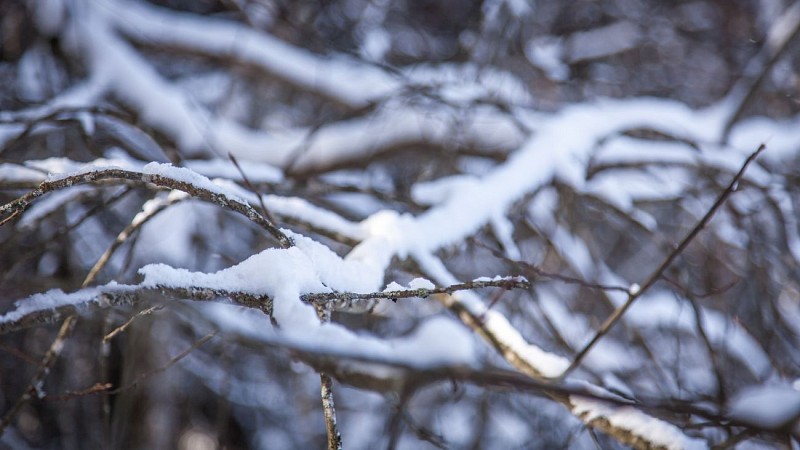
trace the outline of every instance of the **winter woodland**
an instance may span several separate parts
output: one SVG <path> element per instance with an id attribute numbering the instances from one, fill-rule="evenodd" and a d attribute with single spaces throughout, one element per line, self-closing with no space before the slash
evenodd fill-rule
<path id="1" fill-rule="evenodd" d="M 779 0 L 667 1 L 382 0 L 286 1 L 13 0 L 0 3 L 0 293 L 0 440 L 5 448 L 117 448 L 178 449 L 253 448 L 432 448 L 603 449 L 800 448 L 800 36 L 800 3 Z"/>

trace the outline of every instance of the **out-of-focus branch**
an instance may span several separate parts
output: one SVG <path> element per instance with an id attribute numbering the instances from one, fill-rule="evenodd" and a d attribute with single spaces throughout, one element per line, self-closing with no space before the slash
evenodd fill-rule
<path id="1" fill-rule="evenodd" d="M 561 376 L 563 378 L 576 368 L 599 340 L 609 332 L 635 301 L 639 298 L 659 280 L 664 272 L 706 226 L 717 211 L 722 206 L 729 196 L 737 190 L 741 179 L 748 167 L 766 147 L 763 143 L 756 151 L 749 155 L 738 172 L 733 178 L 726 189 L 720 193 L 714 203 L 700 220 L 689 232 L 678 245 L 661 263 L 644 282 L 641 286 L 636 285 L 631 287 L 628 292 L 628 298 L 624 304 L 618 308 L 606 320 L 588 343 L 581 349 Z"/>
<path id="2" fill-rule="evenodd" d="M 183 195 L 170 195 L 163 199 L 153 199 L 147 202 L 141 212 L 135 216 L 131 223 L 122 230 L 117 236 L 115 240 L 92 267 L 82 283 L 82 288 L 90 285 L 95 279 L 97 275 L 107 263 L 113 254 L 120 246 L 126 242 L 131 235 L 148 221 L 170 206 L 189 197 Z M 183 191 L 173 191 L 177 193 Z"/>
<path id="3" fill-rule="evenodd" d="M 77 321 L 77 316 L 71 315 L 64 320 L 56 337 L 51 344 L 48 350 L 42 360 L 36 373 L 29 383 L 26 389 L 17 400 L 0 420 L 0 435 L 2 435 L 14 419 L 24 405 L 34 397 L 41 398 L 45 395 L 43 389 L 43 385 L 53 365 L 60 355 L 66 341 L 70 336 L 76 325 Z"/>
<path id="4" fill-rule="evenodd" d="M 733 104 L 733 112 L 726 121 L 722 132 L 721 141 L 726 143 L 734 125 L 740 120 L 746 107 L 751 102 L 766 76 L 788 48 L 788 44 L 800 33 L 800 3 L 794 2 L 770 28 L 766 41 L 761 49 L 750 62 L 739 82 L 731 89 L 730 100 Z"/>
<path id="5" fill-rule="evenodd" d="M 479 245 L 492 253 L 492 255 L 517 268 L 530 278 L 541 278 L 552 279 L 566 284 L 577 285 L 585 288 L 609 291 L 616 291 L 627 292 L 628 288 L 621 286 L 600 284 L 573 277 L 546 271 L 537 265 L 522 261 L 509 258 L 501 252 L 483 243 L 476 241 Z"/>
<path id="6" fill-rule="evenodd" d="M 440 295 L 438 300 L 453 313 L 466 325 L 491 345 L 508 363 L 527 376 L 537 380 L 558 380 L 561 373 L 569 366 L 569 362 L 560 356 L 546 351 L 527 341 L 508 321 L 503 315 L 474 303 L 468 298 L 458 298 L 454 295 Z M 689 441 L 689 437 L 671 423 L 657 419 L 637 410 L 630 413 L 636 418 L 629 420 L 618 420 L 614 417 L 620 412 L 613 408 L 608 408 L 601 404 L 586 402 L 579 398 L 550 393 L 551 398 L 567 407 L 571 413 L 588 425 L 615 437 L 619 441 L 638 449 L 647 449 L 667 447 L 674 445 L 666 443 Z M 453 278 L 438 258 L 431 255 L 416 254 L 415 258 L 425 270 L 439 280 Z M 651 427 L 657 427 L 662 431 L 654 436 Z"/>

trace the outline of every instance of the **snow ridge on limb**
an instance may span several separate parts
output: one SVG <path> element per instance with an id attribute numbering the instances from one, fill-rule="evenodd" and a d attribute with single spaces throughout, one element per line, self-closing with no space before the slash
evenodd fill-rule
<path id="1" fill-rule="evenodd" d="M 214 183 L 205 177 L 185 168 L 175 167 L 170 164 L 150 163 L 141 171 L 130 170 L 118 168 L 89 165 L 75 172 L 51 175 L 35 189 L 19 198 L 0 207 L 0 214 L 7 215 L 2 223 L 14 218 L 27 209 L 32 202 L 47 193 L 77 185 L 112 179 L 143 182 L 186 192 L 193 197 L 214 203 L 243 215 L 267 230 L 285 249 L 293 245 L 290 239 L 278 228 L 254 209 L 236 194 Z"/>

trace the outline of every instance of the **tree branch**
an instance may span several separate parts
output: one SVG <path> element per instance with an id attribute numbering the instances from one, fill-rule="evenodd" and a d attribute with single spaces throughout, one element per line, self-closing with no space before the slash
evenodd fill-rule
<path id="1" fill-rule="evenodd" d="M 107 180 L 122 180 L 147 183 L 162 187 L 183 191 L 195 198 L 209 202 L 238 213 L 246 217 L 263 228 L 278 241 L 282 248 L 288 248 L 294 245 L 292 240 L 287 236 L 275 225 L 248 204 L 218 191 L 212 191 L 189 182 L 162 175 L 115 168 L 101 168 L 96 170 L 66 176 L 57 179 L 41 182 L 37 188 L 18 198 L 0 207 L 0 215 L 8 215 L 0 223 L 3 225 L 29 207 L 32 202 L 47 193 L 81 184 L 94 183 Z"/>
<path id="2" fill-rule="evenodd" d="M 740 181 L 748 167 L 767 146 L 761 144 L 756 151 L 750 154 L 724 191 L 719 194 L 715 202 L 701 219 L 689 232 L 672 252 L 665 258 L 640 287 L 629 289 L 626 302 L 609 316 L 592 338 L 576 355 L 567 369 L 559 377 L 564 378 L 577 367 L 588 353 L 601 338 L 606 335 L 632 305 L 638 299 L 658 281 L 664 272 L 672 263 L 688 246 L 709 222 L 728 197 L 737 190 Z"/>

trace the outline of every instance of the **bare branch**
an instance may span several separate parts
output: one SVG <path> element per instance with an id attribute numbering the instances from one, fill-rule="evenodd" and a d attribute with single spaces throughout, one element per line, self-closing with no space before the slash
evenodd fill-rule
<path id="1" fill-rule="evenodd" d="M 165 199 L 153 199 L 146 203 L 144 210 L 137 214 L 129 225 L 118 234 L 115 240 L 92 267 L 86 276 L 82 284 L 82 288 L 90 285 L 95 279 L 97 275 L 107 263 L 113 254 L 121 245 L 125 243 L 132 234 L 160 212 L 172 205 L 186 198 L 182 196 L 169 196 Z"/>
<path id="2" fill-rule="evenodd" d="M 533 278 L 547 278 L 559 281 L 568 284 L 578 285 L 590 289 L 594 289 L 608 291 L 616 291 L 627 292 L 628 288 L 622 286 L 608 285 L 594 283 L 578 278 L 556 273 L 548 272 L 542 269 L 538 266 L 524 261 L 520 261 L 509 258 L 498 250 L 478 241 L 474 242 L 491 252 L 494 256 L 514 266 L 522 271 L 527 276 Z"/>
<path id="3" fill-rule="evenodd" d="M 722 142 L 726 142 L 734 125 L 741 119 L 746 107 L 750 104 L 763 81 L 788 48 L 788 44 L 793 41 L 800 31 L 800 3 L 795 2 L 786 9 L 779 19 L 775 21 L 770 30 L 763 46 L 759 52 L 751 61 L 740 80 L 733 88 L 730 95 L 734 111 L 727 120 L 723 129 Z"/>
<path id="4" fill-rule="evenodd" d="M 151 371 L 141 374 L 135 379 L 127 384 L 105 392 L 108 394 L 116 394 L 126 390 L 132 389 L 144 381 L 166 371 L 173 366 L 216 336 L 218 332 L 217 330 L 213 330 L 195 342 L 189 347 L 181 352 L 177 355 L 169 360 L 166 364 Z"/>
<path id="5" fill-rule="evenodd" d="M 31 380 L 26 390 L 16 401 L 0 420 L 0 435 L 2 435 L 25 404 L 34 397 L 39 398 L 44 397 L 43 385 L 53 365 L 58 358 L 66 342 L 74 329 L 78 319 L 75 315 L 71 315 L 64 320 L 59 331 L 42 360 L 37 372 Z"/>

